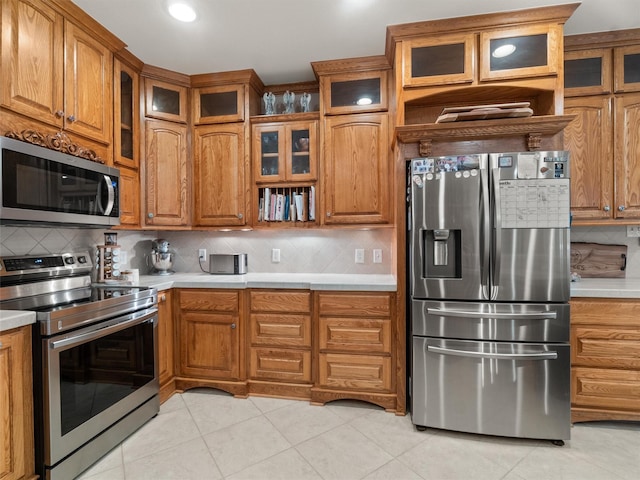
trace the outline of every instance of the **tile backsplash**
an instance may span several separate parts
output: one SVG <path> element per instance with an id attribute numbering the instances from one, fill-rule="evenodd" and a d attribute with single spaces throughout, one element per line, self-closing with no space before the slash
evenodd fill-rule
<path id="1" fill-rule="evenodd" d="M 208 253 L 248 253 L 249 272 L 300 273 L 348 273 L 389 274 L 393 272 L 393 228 L 364 230 L 305 229 L 301 231 L 281 230 L 264 230 L 220 232 L 117 231 L 117 241 L 127 256 L 121 268 L 138 268 L 141 274 L 146 274 L 151 270 L 147 263 L 147 255 L 151 249 L 153 240 L 157 238 L 166 239 L 175 255 L 173 270 L 177 272 L 201 272 L 198 262 L 198 249 L 205 248 Z M 0 230 L 0 256 L 52 253 L 67 251 L 94 251 L 96 245 L 104 244 L 104 229 L 42 228 L 2 226 Z M 356 248 L 365 250 L 365 264 L 356 264 L 354 260 Z M 373 249 L 382 249 L 382 263 L 373 263 Z M 280 250 L 280 262 L 274 264 L 271 260 L 273 248 Z M 208 261 L 204 261 L 203 267 L 208 268 Z"/>
<path id="2" fill-rule="evenodd" d="M 138 268 L 143 275 L 151 270 L 146 261 L 153 240 L 160 237 L 170 241 L 170 247 L 175 254 L 174 271 L 179 272 L 201 272 L 198 262 L 198 249 L 205 248 L 208 253 L 248 253 L 250 272 L 299 273 L 352 273 L 385 274 L 393 273 L 393 229 L 352 230 L 348 229 L 306 229 L 301 231 L 281 230 L 263 230 L 220 232 L 197 232 L 118 231 L 118 243 L 128 258 L 122 268 Z M 104 244 L 104 229 L 45 228 L 2 226 L 0 230 L 0 256 L 6 256 L 88 250 L 93 251 L 96 245 Z M 605 227 L 572 227 L 570 241 L 628 245 L 626 278 L 640 278 L 640 239 L 626 237 L 626 227 L 621 226 Z M 365 264 L 356 264 L 354 258 L 357 247 L 365 250 Z M 382 263 L 373 264 L 373 249 L 382 249 Z M 280 263 L 271 262 L 271 253 L 274 248 L 280 250 Z M 203 262 L 204 269 L 208 267 L 208 262 Z"/>

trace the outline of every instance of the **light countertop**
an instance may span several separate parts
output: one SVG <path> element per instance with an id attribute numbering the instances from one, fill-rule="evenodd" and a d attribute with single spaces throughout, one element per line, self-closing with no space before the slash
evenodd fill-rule
<path id="1" fill-rule="evenodd" d="M 33 324 L 36 319 L 36 313 L 27 311 L 0 310 L 0 331 L 8 330 L 26 325 Z"/>
<path id="2" fill-rule="evenodd" d="M 177 273 L 172 275 L 162 276 L 145 275 L 140 277 L 140 285 L 152 286 L 160 290 L 172 288 L 231 288 L 235 289 L 254 288 L 328 290 L 371 291 L 396 291 L 397 285 L 394 275 L 352 274 L 261 273 L 249 273 L 242 275 L 213 275 L 205 273 Z"/>
<path id="3" fill-rule="evenodd" d="M 618 279 L 596 278 L 583 278 L 578 281 L 571 283 L 571 297 L 592 297 L 615 298 L 631 298 L 640 299 L 640 278 L 622 278 Z"/>

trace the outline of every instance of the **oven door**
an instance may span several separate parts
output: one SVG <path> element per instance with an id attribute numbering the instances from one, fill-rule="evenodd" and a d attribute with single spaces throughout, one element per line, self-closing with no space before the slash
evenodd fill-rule
<path id="1" fill-rule="evenodd" d="M 113 319 L 63 335 L 42 339 L 44 371 L 44 418 L 45 429 L 44 448 L 44 461 L 46 465 L 52 466 L 99 434 L 159 392 L 157 370 L 157 308 L 153 307 Z"/>

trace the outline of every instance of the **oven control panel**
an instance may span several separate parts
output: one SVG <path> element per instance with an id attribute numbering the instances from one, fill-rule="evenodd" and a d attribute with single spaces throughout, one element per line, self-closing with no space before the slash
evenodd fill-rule
<path id="1" fill-rule="evenodd" d="M 85 272 L 90 272 L 92 268 L 91 258 L 88 252 L 70 253 L 5 257 L 0 257 L 0 276 L 3 280 L 16 275 L 25 276 L 50 273 L 55 275 L 64 272 L 71 274 Z"/>

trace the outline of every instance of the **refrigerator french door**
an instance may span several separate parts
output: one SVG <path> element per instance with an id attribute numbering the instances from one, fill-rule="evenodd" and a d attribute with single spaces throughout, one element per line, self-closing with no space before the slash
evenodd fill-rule
<path id="1" fill-rule="evenodd" d="M 410 268 L 412 359 L 410 384 L 412 420 L 419 427 L 431 427 L 486 434 L 559 440 L 570 437 L 569 277 L 569 165 L 567 151 L 467 155 L 413 159 L 410 168 Z"/>

